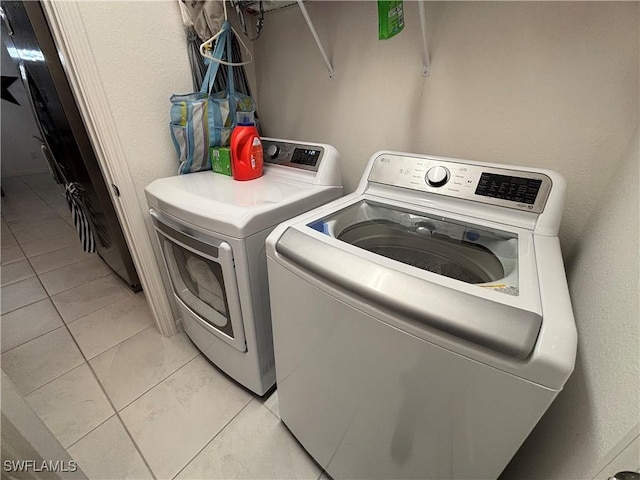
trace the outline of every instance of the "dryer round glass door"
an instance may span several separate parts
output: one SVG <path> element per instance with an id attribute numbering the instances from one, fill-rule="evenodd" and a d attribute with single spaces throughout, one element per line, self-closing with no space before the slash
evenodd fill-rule
<path id="1" fill-rule="evenodd" d="M 221 266 L 210 260 L 195 254 L 169 241 L 164 242 L 165 255 L 168 260 L 172 280 L 178 296 L 210 324 L 229 336 L 233 337 L 233 328 L 229 319 L 227 298 Z"/>
<path id="2" fill-rule="evenodd" d="M 170 227 L 154 218 L 165 262 L 176 298 L 203 327 L 240 351 L 246 351 L 246 346 L 232 248 L 226 241 L 211 239 L 207 242 Z"/>

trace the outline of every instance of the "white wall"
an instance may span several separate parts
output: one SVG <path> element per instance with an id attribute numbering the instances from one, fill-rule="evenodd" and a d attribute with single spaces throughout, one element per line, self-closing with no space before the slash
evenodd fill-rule
<path id="1" fill-rule="evenodd" d="M 10 86 L 9 91 L 20 105 L 16 105 L 8 101 L 2 100 L 2 105 L 0 110 L 1 118 L 1 176 L 6 177 L 47 171 L 47 166 L 41 152 L 41 142 L 33 136 L 41 136 L 35 123 L 25 90 L 16 67 L 8 53 L 4 40 L 0 46 L 1 58 L 1 71 L 3 76 L 13 76 L 19 78 Z"/>
<path id="2" fill-rule="evenodd" d="M 329 80 L 325 66 L 297 7 L 267 14 L 263 35 L 255 44 L 260 114 L 265 135 L 335 144 L 343 158 L 342 172 L 347 191 L 353 190 L 372 152 L 384 148 L 554 169 L 564 175 L 570 188 L 560 237 L 565 251 L 571 248 L 630 137 L 638 119 L 638 2 L 428 2 L 426 8 L 432 67 L 431 77 L 421 77 L 421 39 L 416 2 L 405 2 L 406 29 L 391 40 L 378 41 L 376 1 L 307 2 L 306 5 L 335 68 L 335 79 Z"/>
<path id="3" fill-rule="evenodd" d="M 638 314 L 640 310 L 639 261 L 639 175 L 640 153 L 636 126 L 636 136 L 623 156 L 614 166 L 614 172 L 586 225 L 568 263 L 567 272 L 579 337 L 577 367 L 565 387 L 505 472 L 504 479 L 541 479 L 592 478 L 620 439 L 640 423 L 640 343 Z M 636 452 L 635 461 L 639 462 L 640 452 Z M 610 470 L 604 478 L 617 473 Z M 638 468 L 638 463 L 626 467 Z"/>
<path id="4" fill-rule="evenodd" d="M 190 68 L 186 51 L 185 37 L 177 1 L 164 1 L 148 2 L 80 1 L 78 5 L 112 114 L 117 123 L 118 136 L 127 157 L 129 169 L 137 191 L 142 210 L 146 210 L 144 187 L 155 179 L 177 174 L 178 162 L 169 134 L 169 97 L 174 93 L 189 93 L 192 89 Z"/>

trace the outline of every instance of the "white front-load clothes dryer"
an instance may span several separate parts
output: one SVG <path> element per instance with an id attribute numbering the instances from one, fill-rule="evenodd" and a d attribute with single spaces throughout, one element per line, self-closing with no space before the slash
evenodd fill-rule
<path id="1" fill-rule="evenodd" d="M 339 197 L 342 193 L 338 153 L 333 146 L 263 138 L 263 148 L 265 163 L 263 176 L 254 180 L 241 182 L 227 176 L 208 171 L 159 179 L 147 186 L 145 192 L 174 295 L 181 312 L 184 330 L 197 347 L 217 366 L 237 381 L 260 396 L 264 394 L 275 384 L 275 375 L 264 240 L 278 223 Z"/>
<path id="2" fill-rule="evenodd" d="M 565 181 L 553 171 L 385 151 L 372 156 L 356 192 L 279 225 L 266 240 L 280 414 L 283 421 L 315 460 L 335 479 L 496 479 L 562 388 L 574 367 L 577 336 L 557 234 L 565 195 Z"/>

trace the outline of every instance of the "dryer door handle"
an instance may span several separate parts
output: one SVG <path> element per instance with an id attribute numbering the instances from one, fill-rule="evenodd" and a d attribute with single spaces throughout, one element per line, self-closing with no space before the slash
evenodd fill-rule
<path id="1" fill-rule="evenodd" d="M 325 240 L 302 232 L 290 226 L 276 244 L 276 252 L 299 268 L 346 291 L 348 295 L 356 295 L 392 314 L 419 326 L 422 338 L 429 339 L 429 327 L 466 340 L 517 359 L 526 359 L 534 349 L 542 321 L 539 314 L 476 296 L 416 277 L 347 251 L 351 247 L 329 237 Z"/>
<path id="2" fill-rule="evenodd" d="M 150 214 L 155 227 L 168 237 L 173 239 L 182 243 L 196 252 L 202 252 L 215 259 L 219 258 L 219 250 L 222 245 L 226 243 L 223 240 L 214 238 L 198 232 L 184 225 L 179 224 L 164 217 L 153 209 L 150 209 Z"/>

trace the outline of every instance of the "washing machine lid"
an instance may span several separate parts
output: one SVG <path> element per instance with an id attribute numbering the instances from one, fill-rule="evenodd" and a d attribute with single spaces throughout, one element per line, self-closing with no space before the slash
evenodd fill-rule
<path id="1" fill-rule="evenodd" d="M 508 229 L 456 215 L 443 217 L 442 212 L 417 211 L 398 203 L 381 203 L 371 199 L 361 198 L 334 212 L 289 227 L 275 245 L 277 252 L 312 273 L 366 300 L 421 324 L 464 339 L 518 359 L 527 358 L 534 349 L 542 320 L 532 233 L 523 229 Z"/>
<path id="2" fill-rule="evenodd" d="M 159 179 L 151 183 L 145 190 L 150 207 L 165 213 L 179 221 L 209 232 L 222 234 L 237 238 L 245 238 L 253 234 L 339 196 L 342 187 L 311 184 L 271 173 L 267 170 L 263 176 L 257 179 L 244 182 L 236 181 L 229 177 L 208 171 Z"/>

